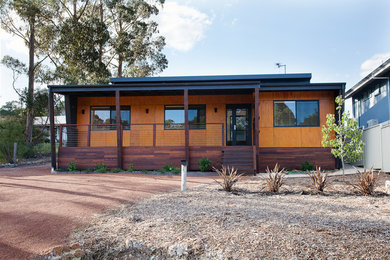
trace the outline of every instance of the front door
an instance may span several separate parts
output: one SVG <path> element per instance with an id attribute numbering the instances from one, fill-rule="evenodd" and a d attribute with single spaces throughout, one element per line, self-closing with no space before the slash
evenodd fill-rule
<path id="1" fill-rule="evenodd" d="M 226 141 L 226 145 L 230 146 L 239 145 L 251 145 L 251 112 L 250 105 L 242 104 L 237 105 L 227 105 L 226 112 L 227 110 L 226 117 L 226 136 L 227 134 Z"/>

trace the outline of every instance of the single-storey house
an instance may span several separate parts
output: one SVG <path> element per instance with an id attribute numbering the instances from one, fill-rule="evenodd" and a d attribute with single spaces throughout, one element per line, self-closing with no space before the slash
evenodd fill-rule
<path id="1" fill-rule="evenodd" d="M 53 94 L 65 95 L 66 113 L 66 123 L 60 126 L 58 153 L 52 138 L 52 168 L 66 169 L 70 162 L 74 161 L 80 169 L 92 168 L 101 161 L 110 168 L 127 169 L 131 163 L 136 170 L 152 170 L 161 169 L 165 164 L 172 163 L 179 166 L 181 160 L 186 160 L 190 170 L 197 170 L 199 160 L 203 157 L 209 158 L 214 166 L 230 165 L 249 173 L 264 170 L 267 166 L 272 167 L 277 163 L 286 168 L 298 168 L 302 162 L 308 161 L 325 168 L 335 168 L 336 162 L 329 149 L 321 146 L 322 135 L 321 128 L 326 121 L 326 114 L 335 112 L 335 96 L 344 94 L 345 83 L 311 83 L 311 74 L 271 74 L 249 75 L 120 78 L 111 78 L 109 84 L 95 85 L 49 85 L 50 111 L 53 116 Z M 55 120 L 51 115 L 52 126 Z M 52 137 L 55 133 L 52 127 Z"/>

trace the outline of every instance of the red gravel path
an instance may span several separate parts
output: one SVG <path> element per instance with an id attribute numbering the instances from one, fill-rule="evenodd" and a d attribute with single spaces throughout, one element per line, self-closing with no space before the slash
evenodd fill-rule
<path id="1" fill-rule="evenodd" d="M 67 236 L 76 229 L 86 224 L 93 214 L 101 212 L 120 203 L 134 203 L 139 201 L 143 198 L 151 196 L 156 193 L 180 189 L 180 176 L 157 176 L 133 174 L 51 174 L 49 165 L 40 165 L 11 168 L 0 168 L 0 259 L 24 259 L 33 254 L 39 254 L 61 244 L 66 243 Z M 211 182 L 213 178 L 203 177 L 188 177 L 188 187 Z"/>

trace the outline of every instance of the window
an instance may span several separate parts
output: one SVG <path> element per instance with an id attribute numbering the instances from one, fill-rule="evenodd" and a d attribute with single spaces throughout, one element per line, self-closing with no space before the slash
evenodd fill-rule
<path id="1" fill-rule="evenodd" d="M 184 129 L 184 105 L 166 105 L 165 108 L 165 129 L 170 130 L 180 129 Z M 206 105 L 189 105 L 188 114 L 189 125 L 190 129 L 206 129 Z"/>
<path id="2" fill-rule="evenodd" d="M 319 101 L 274 101 L 274 126 L 278 127 L 310 126 L 319 126 Z"/>
<path id="3" fill-rule="evenodd" d="M 92 130 L 115 130 L 116 128 L 111 124 L 116 124 L 116 110 L 114 106 L 108 106 L 104 107 L 91 107 L 91 118 Z M 124 130 L 129 130 L 130 128 L 130 106 L 121 106 L 121 121 Z"/>

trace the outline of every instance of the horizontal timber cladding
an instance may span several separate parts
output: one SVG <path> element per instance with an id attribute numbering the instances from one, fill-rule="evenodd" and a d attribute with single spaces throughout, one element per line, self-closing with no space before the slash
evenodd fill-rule
<path id="1" fill-rule="evenodd" d="M 81 170 L 90 169 L 94 168 L 97 164 L 101 162 L 105 165 L 110 168 L 117 168 L 117 147 L 60 147 L 58 153 L 58 168 L 63 169 L 67 169 L 68 165 L 72 161 L 76 162 L 77 168 Z"/>
<path id="2" fill-rule="evenodd" d="M 267 148 L 259 148 L 258 159 L 259 171 L 264 171 L 268 166 L 271 170 L 278 162 L 281 168 L 292 169 L 299 169 L 302 162 L 307 161 L 314 164 L 314 166 L 319 166 L 323 169 L 334 169 L 336 166 L 336 161 L 334 157 L 331 153 L 329 148 L 307 147 L 289 147 Z"/>
<path id="3" fill-rule="evenodd" d="M 155 170 L 162 169 L 165 164 L 172 163 L 175 167 L 180 167 L 180 161 L 185 158 L 185 147 L 174 147 L 124 147 L 122 151 L 123 157 L 123 168 L 127 170 L 131 162 L 135 170 Z M 103 162 L 108 168 L 117 168 L 117 154 L 116 147 L 63 147 L 59 149 L 58 156 L 58 167 L 61 169 L 66 169 L 71 161 L 76 162 L 78 170 L 93 169 L 98 163 Z M 210 159 L 213 166 L 217 168 L 221 167 L 222 153 L 223 147 L 198 147 L 190 147 L 190 161 L 189 170 L 199 170 L 198 162 L 202 157 L 206 157 Z"/>
<path id="4" fill-rule="evenodd" d="M 123 147 L 123 164 L 124 169 L 128 169 L 131 162 L 135 170 L 153 170 L 162 169 L 165 164 L 172 163 L 175 167 L 180 167 L 180 161 L 185 159 L 185 147 L 181 146 L 177 147 L 169 146 L 171 147 Z M 222 151 L 222 147 L 203 147 L 190 147 L 190 161 L 189 170 L 199 170 L 198 163 L 202 157 L 206 157 L 210 159 L 212 163 L 212 166 L 218 167 L 221 165 Z"/>

